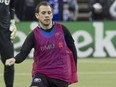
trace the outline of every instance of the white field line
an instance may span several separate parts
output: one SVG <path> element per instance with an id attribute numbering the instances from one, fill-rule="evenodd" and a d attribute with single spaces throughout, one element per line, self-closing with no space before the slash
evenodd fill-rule
<path id="1" fill-rule="evenodd" d="M 91 60 L 78 60 L 79 63 L 92 63 L 96 64 L 94 63 L 101 64 L 116 64 L 116 61 L 101 61 L 93 60 L 95 61 Z"/>
<path id="2" fill-rule="evenodd" d="M 114 72 L 104 72 L 100 71 L 102 72 L 78 72 L 78 74 L 82 74 L 85 75 L 83 74 L 88 75 L 111 75 L 116 74 L 115 70 Z"/>

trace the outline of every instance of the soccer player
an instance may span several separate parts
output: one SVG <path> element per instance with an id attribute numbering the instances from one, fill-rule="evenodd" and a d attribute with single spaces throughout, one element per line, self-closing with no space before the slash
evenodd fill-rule
<path id="1" fill-rule="evenodd" d="M 28 35 L 21 49 L 20 53 L 15 56 L 15 58 L 11 58 L 6 61 L 6 65 L 10 66 L 15 63 L 20 63 L 25 60 L 32 48 L 34 48 L 34 60 L 32 72 L 32 79 L 31 86 L 29 87 L 68 87 L 68 84 L 74 83 L 78 81 L 77 72 L 77 66 L 76 68 L 77 62 L 77 52 L 74 43 L 74 41 L 70 33 L 65 26 L 59 23 L 55 22 L 52 21 L 53 15 L 52 9 L 49 3 L 44 1 L 43 1 L 36 6 L 36 11 L 35 15 L 39 22 L 38 26 Z"/>
<path id="2" fill-rule="evenodd" d="M 14 56 L 14 53 L 13 44 L 11 40 L 12 39 L 14 39 L 16 32 L 16 28 L 14 18 L 14 10 L 15 12 L 14 7 L 14 2 L 15 4 L 14 0 L 0 0 L 0 50 L 1 60 L 4 65 L 4 79 L 6 86 L 7 87 L 13 87 L 14 75 L 14 65 L 7 67 L 9 66 L 5 66 L 5 63 L 6 59 L 7 59 Z"/>

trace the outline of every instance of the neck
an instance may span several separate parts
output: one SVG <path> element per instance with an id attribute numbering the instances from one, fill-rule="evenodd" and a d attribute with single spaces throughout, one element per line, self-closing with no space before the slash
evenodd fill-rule
<path id="1" fill-rule="evenodd" d="M 40 27 L 45 30 L 51 29 L 53 25 L 52 21 L 48 26 L 44 25 L 40 23 Z"/>

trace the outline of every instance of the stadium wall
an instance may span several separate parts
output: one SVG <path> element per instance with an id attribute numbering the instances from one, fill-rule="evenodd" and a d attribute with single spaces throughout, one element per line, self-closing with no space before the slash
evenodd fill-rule
<path id="1" fill-rule="evenodd" d="M 83 22 L 60 22 L 63 24 L 68 28 L 72 35 L 75 41 L 75 43 L 77 51 L 78 57 L 81 58 L 95 57 L 99 58 L 114 57 L 115 59 L 116 55 L 116 22 L 114 21 L 95 22 L 91 22 L 85 21 L 86 22 L 81 21 Z M 31 31 L 31 30 L 35 28 L 38 24 L 37 22 L 19 22 L 21 23 L 17 23 L 16 25 L 18 29 L 16 30 L 18 30 L 16 36 L 15 40 L 14 38 L 15 56 L 18 53 L 26 37 Z M 28 57 L 31 58 L 33 57 L 33 48 Z"/>

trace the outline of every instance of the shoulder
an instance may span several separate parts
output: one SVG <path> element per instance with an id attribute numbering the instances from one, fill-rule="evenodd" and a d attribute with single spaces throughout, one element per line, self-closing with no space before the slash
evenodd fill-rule
<path id="1" fill-rule="evenodd" d="M 64 35 L 65 36 L 70 35 L 70 32 L 66 25 L 64 25 L 60 23 L 59 23 L 62 27 L 62 28 Z"/>
<path id="2" fill-rule="evenodd" d="M 55 22 L 55 25 L 59 25 L 62 26 L 63 31 L 68 30 L 66 26 L 61 23 L 57 22 Z"/>
<path id="3" fill-rule="evenodd" d="M 31 31 L 36 32 L 39 30 L 39 27 L 37 26 Z"/>

